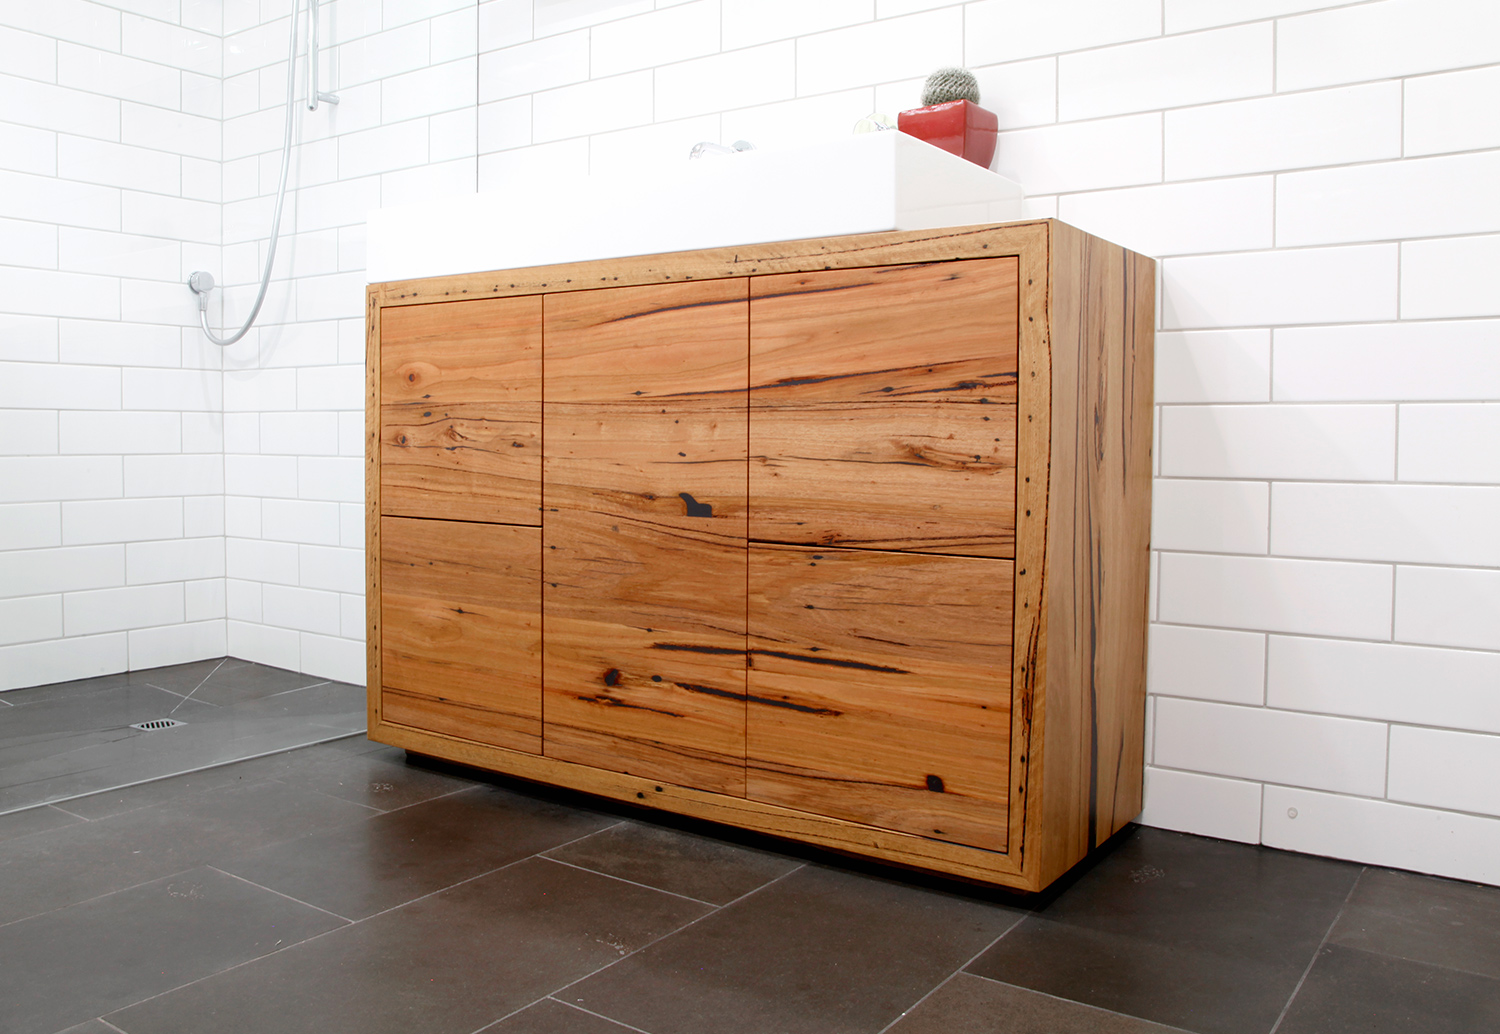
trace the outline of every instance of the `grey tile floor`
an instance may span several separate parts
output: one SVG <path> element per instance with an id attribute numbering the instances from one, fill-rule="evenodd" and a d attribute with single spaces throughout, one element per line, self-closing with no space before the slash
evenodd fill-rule
<path id="1" fill-rule="evenodd" d="M 311 744 L 365 730 L 364 688 L 238 660 L 225 658 L 0 693 L 0 814 L 218 765 L 225 762 Z M 165 730 L 145 731 L 130 727 L 136 723 L 169 717 L 186 724 Z"/>
<path id="2" fill-rule="evenodd" d="M 10 1034 L 343 1034 L 1172 1034 L 1478 1033 L 1500 1030 L 1500 890 L 1154 830 L 1134 828 L 1056 895 L 1027 900 L 900 873 L 415 759 L 355 736 L 0 816 L 0 1030 Z"/>

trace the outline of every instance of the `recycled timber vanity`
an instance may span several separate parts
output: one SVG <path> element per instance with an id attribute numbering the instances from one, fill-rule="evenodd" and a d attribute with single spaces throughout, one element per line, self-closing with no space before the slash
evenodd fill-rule
<path id="1" fill-rule="evenodd" d="M 1155 263 L 1054 220 L 931 230 L 888 232 L 374 284 L 368 291 L 368 677 L 370 738 L 431 756 L 961 878 L 1039 891 L 1138 814 L 1142 797 Z"/>

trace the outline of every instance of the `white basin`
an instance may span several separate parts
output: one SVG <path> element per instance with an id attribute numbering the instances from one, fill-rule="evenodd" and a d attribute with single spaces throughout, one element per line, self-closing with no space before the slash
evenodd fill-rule
<path id="1" fill-rule="evenodd" d="M 878 231 L 913 230 L 1022 219 L 1023 192 L 1017 184 L 904 133 L 885 130 L 803 148 L 716 155 L 670 165 L 586 177 L 517 179 L 483 193 L 378 210 L 369 214 L 367 278 L 372 283 L 440 275 Z"/>

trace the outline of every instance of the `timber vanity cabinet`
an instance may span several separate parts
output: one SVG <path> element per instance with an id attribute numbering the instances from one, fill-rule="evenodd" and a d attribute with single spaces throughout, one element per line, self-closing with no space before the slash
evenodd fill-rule
<path id="1" fill-rule="evenodd" d="M 1055 221 L 842 237 L 372 285 L 368 297 L 368 505 L 370 738 L 425 754 L 909 866 L 1029 890 L 1042 889 L 1138 813 L 1141 802 L 1155 264 Z"/>

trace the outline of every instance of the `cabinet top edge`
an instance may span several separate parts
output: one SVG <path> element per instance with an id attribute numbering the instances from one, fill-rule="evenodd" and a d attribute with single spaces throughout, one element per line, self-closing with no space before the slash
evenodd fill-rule
<path id="1" fill-rule="evenodd" d="M 672 283 L 821 270 L 1016 255 L 1040 248 L 1045 254 L 1054 225 L 1068 226 L 1052 218 L 912 231 L 891 231 L 609 259 L 508 270 L 489 271 L 371 284 L 368 289 L 373 303 L 383 307 L 577 291 L 624 286 Z"/>

